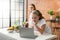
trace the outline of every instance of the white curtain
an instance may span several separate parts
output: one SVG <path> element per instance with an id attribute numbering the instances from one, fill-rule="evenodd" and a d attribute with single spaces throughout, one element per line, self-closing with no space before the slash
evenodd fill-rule
<path id="1" fill-rule="evenodd" d="M 3 27 L 8 27 L 9 25 L 9 0 L 0 0 L 0 28 Z"/>

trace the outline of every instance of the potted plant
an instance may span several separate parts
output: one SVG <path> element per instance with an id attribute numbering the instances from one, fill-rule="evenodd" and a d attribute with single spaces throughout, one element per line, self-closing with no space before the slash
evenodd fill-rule
<path id="1" fill-rule="evenodd" d="M 50 16 L 50 20 L 52 20 L 52 16 L 54 15 L 53 12 L 53 10 L 49 10 L 48 13 Z"/>
<path id="2" fill-rule="evenodd" d="M 60 17 L 58 14 L 56 17 L 56 20 L 57 22 Z"/>

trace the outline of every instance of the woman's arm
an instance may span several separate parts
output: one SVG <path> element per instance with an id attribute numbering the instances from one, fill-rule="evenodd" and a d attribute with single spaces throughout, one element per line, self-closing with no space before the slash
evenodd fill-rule
<path id="1" fill-rule="evenodd" d="M 42 35 L 45 29 L 46 24 L 42 25 L 42 27 L 40 29 L 35 23 L 34 27 L 36 27 L 38 31 L 39 31 Z"/>

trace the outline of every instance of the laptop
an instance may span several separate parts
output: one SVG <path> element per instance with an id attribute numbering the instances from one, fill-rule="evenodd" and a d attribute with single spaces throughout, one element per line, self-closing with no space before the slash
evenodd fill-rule
<path id="1" fill-rule="evenodd" d="M 20 32 L 18 33 L 20 33 L 20 37 L 25 38 L 29 38 L 34 39 L 38 36 L 34 35 L 34 29 L 32 28 L 20 28 Z"/>

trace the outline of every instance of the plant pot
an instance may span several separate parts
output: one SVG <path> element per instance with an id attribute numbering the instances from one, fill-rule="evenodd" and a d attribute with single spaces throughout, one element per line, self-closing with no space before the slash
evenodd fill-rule
<path id="1" fill-rule="evenodd" d="M 56 22 L 57 21 L 60 19 L 56 18 Z"/>
<path id="2" fill-rule="evenodd" d="M 54 19 L 53 18 L 53 16 L 50 16 L 50 20 Z"/>

